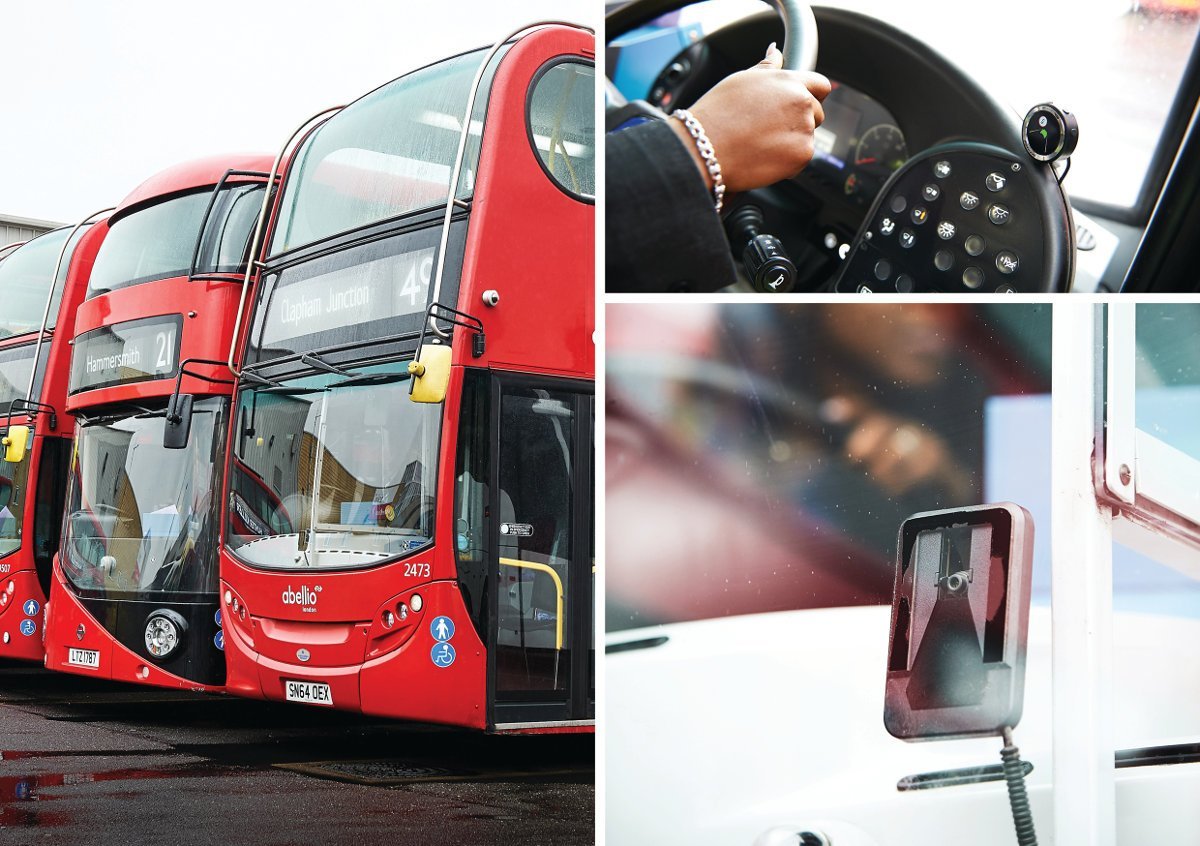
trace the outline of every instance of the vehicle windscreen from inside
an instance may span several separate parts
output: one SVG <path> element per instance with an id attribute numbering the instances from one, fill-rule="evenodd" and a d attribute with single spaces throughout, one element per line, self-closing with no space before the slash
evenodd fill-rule
<path id="1" fill-rule="evenodd" d="M 282 198 L 271 253 L 276 254 L 366 225 L 445 203 L 471 85 L 487 50 L 477 50 L 425 67 L 392 81 L 341 110 L 313 132 L 295 156 Z M 466 154 L 456 196 L 471 195 L 492 74 L 505 51 L 500 51 L 483 77 L 470 122 Z"/>
<path id="2" fill-rule="evenodd" d="M 27 491 L 27 479 L 29 463 L 28 456 L 20 462 L 14 464 L 5 460 L 0 451 L 0 559 L 20 549 L 22 542 L 22 519 L 23 507 Z"/>
<path id="3" fill-rule="evenodd" d="M 1050 307 L 1041 305 L 767 305 L 743 304 L 677 306 L 609 305 L 607 313 L 606 391 L 607 625 L 609 632 L 647 625 L 772 611 L 891 603 L 898 526 L 913 513 L 1012 499 L 1032 510 L 1036 521 L 1048 526 L 1048 394 L 1050 387 Z"/>
<path id="4" fill-rule="evenodd" d="M 442 406 L 411 402 L 406 361 L 360 368 L 350 376 L 324 373 L 289 380 L 279 386 L 242 390 L 237 409 L 237 433 L 232 464 L 233 490 L 229 505 L 228 544 L 242 560 L 257 566 L 286 569 L 366 567 L 426 547 L 433 539 L 437 458 Z"/>
<path id="5" fill-rule="evenodd" d="M 940 0 L 897 3 L 892 0 L 827 0 L 817 5 L 843 8 L 876 18 L 922 41 L 960 67 L 1018 117 L 1036 104 L 1052 101 L 1077 115 L 1082 136 L 1065 186 L 1074 196 L 1122 208 L 1132 207 L 1137 200 L 1200 27 L 1200 4 L 1192 0 L 1070 0 L 950 3 Z M 760 0 L 705 0 L 664 16 L 618 40 L 619 56 L 608 72 L 628 99 L 647 97 L 651 83 L 681 50 L 728 24 L 763 11 L 767 7 Z M 746 45 L 754 63 L 767 45 Z M 1014 54 L 1014 45 L 1030 45 L 1028 60 Z M 917 116 L 900 114 L 900 125 Z M 971 126 L 963 126 L 962 137 L 971 137 Z M 902 75 L 906 68 L 898 67 L 888 71 Z"/>
<path id="6" fill-rule="evenodd" d="M 48 329 L 55 326 L 69 264 L 74 250 L 88 227 L 79 227 L 66 253 L 62 255 L 62 262 L 51 294 L 52 277 L 64 244 L 71 232 L 70 228 L 57 229 L 32 240 L 9 254 L 0 265 L 0 339 L 39 330 L 47 310 L 47 300 L 50 295 Z"/>
<path id="7" fill-rule="evenodd" d="M 139 283 L 188 274 L 195 252 L 197 235 L 212 197 L 211 187 L 158 202 L 135 211 L 113 222 L 98 252 L 89 282 L 87 298 Z M 206 225 L 196 266 L 196 273 L 235 273 L 244 269 L 250 241 L 261 206 L 264 186 L 261 182 L 223 186 Z"/>
<path id="8" fill-rule="evenodd" d="M 79 423 L 76 433 L 76 454 L 70 478 L 63 569 L 70 582 L 81 591 L 114 597 L 145 598 L 154 596 L 211 594 L 216 591 L 220 454 L 224 439 L 224 420 L 228 410 L 228 399 L 213 397 L 195 400 L 189 440 L 185 449 L 167 449 L 163 446 L 165 415 L 138 411 L 124 417 Z"/>

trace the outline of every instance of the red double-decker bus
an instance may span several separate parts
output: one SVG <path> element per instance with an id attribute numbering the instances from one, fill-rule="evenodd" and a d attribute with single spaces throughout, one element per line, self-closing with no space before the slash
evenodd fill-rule
<path id="1" fill-rule="evenodd" d="M 252 232 L 267 186 L 271 157 L 245 155 L 216 157 L 171 168 L 140 185 L 99 228 L 106 230 L 76 316 L 67 408 L 77 419 L 62 542 L 54 570 L 46 643 L 46 665 L 52 669 L 161 686 L 219 689 L 226 678 L 217 593 L 218 522 L 232 381 L 224 360 L 234 333 Z M 183 390 L 189 398 L 187 409 L 167 408 L 171 397 Z M 184 412 L 190 418 L 190 438 L 178 438 L 178 421 Z"/>
<path id="2" fill-rule="evenodd" d="M 0 481 L 0 657 L 41 662 L 43 655 L 43 622 L 53 557 L 58 545 L 73 425 L 65 410 L 71 320 L 81 298 L 86 276 L 99 241 L 90 221 L 95 214 L 77 226 L 57 229 L 3 252 L 0 261 Z"/>
<path id="3" fill-rule="evenodd" d="M 229 693 L 498 731 L 588 731 L 594 723 L 593 383 L 594 379 L 594 35 L 573 25 L 537 25 L 485 49 L 463 54 L 409 73 L 350 104 L 305 135 L 293 154 L 272 215 L 254 310 L 234 402 L 220 573 Z"/>

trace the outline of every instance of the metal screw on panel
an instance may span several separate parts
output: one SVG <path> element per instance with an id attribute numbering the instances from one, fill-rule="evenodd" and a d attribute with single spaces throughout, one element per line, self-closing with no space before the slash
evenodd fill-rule
<path id="1" fill-rule="evenodd" d="M 498 292 L 494 289 L 488 289 L 482 295 L 482 300 L 486 306 L 493 307 L 498 304 L 500 297 Z"/>
<path id="2" fill-rule="evenodd" d="M 1122 485 L 1128 486 L 1131 482 L 1132 474 L 1130 467 L 1126 464 L 1122 464 L 1119 468 L 1119 479 Z"/>

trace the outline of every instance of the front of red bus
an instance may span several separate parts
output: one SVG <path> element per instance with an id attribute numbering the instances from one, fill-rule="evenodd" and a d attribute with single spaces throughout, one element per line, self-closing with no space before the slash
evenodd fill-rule
<path id="1" fill-rule="evenodd" d="M 72 424 L 64 409 L 69 356 L 70 323 L 82 293 L 83 285 L 104 226 L 55 229 L 9 252 L 0 265 L 0 432 L 5 442 L 0 448 L 0 657 L 41 662 L 43 655 L 43 623 L 53 555 L 58 545 Z"/>
<path id="2" fill-rule="evenodd" d="M 71 465 L 63 538 L 55 563 L 45 664 L 52 669 L 159 686 L 219 690 L 224 681 L 223 637 L 217 611 L 217 514 L 231 383 L 226 360 L 234 331 L 251 233 L 259 214 L 271 159 L 260 155 L 214 157 L 168 169 L 142 184 L 112 214 L 76 318 L 67 408 L 77 417 L 75 450 Z M 173 393 L 187 396 L 189 426 L 179 434 L 180 417 L 167 412 Z"/>
<path id="3" fill-rule="evenodd" d="M 526 373 L 522 408 L 537 425 L 561 520 L 536 538 L 547 549 L 541 560 L 508 566 L 518 593 L 538 582 L 540 605 L 526 607 L 528 639 L 511 649 L 513 665 L 528 657 L 537 665 L 546 725 L 578 727 L 590 721 L 588 520 L 590 465 L 570 476 L 577 460 L 587 466 L 593 365 L 593 37 L 573 27 L 546 27 L 517 37 L 497 50 L 467 53 L 409 73 L 345 108 L 303 140 L 283 185 L 235 404 L 221 572 L 230 692 L 423 721 L 496 730 L 499 557 L 520 558 L 517 542 L 501 546 L 488 490 L 501 497 L 493 451 L 492 380 L 500 370 Z M 410 370 L 429 309 L 441 305 L 473 315 L 437 321 L 452 361 L 443 397 L 420 403 L 410 396 Z M 479 89 L 469 121 L 464 121 L 474 82 Z M 547 381 L 563 390 L 553 396 L 540 386 Z"/>

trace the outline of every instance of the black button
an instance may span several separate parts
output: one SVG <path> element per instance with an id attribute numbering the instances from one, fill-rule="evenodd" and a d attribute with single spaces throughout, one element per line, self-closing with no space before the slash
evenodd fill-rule
<path id="1" fill-rule="evenodd" d="M 876 264 L 874 268 L 874 274 L 877 279 L 881 281 L 885 281 L 891 276 L 891 264 L 885 259 L 880 259 Z"/>
<path id="2" fill-rule="evenodd" d="M 1019 258 L 1014 252 L 1007 250 L 1002 250 L 996 255 L 995 264 L 998 270 L 1005 275 L 1009 275 L 1013 273 L 1018 269 L 1019 263 Z"/>
<path id="3" fill-rule="evenodd" d="M 931 183 L 924 186 L 922 193 L 925 200 L 931 202 L 937 199 L 940 195 L 940 188 L 935 184 Z"/>
<path id="4" fill-rule="evenodd" d="M 970 256 L 975 257 L 980 255 L 984 250 L 986 246 L 984 239 L 980 236 L 976 234 L 972 234 L 967 237 L 964 242 L 964 249 Z"/>
<path id="5" fill-rule="evenodd" d="M 891 235 L 895 228 L 895 222 L 889 217 L 883 217 L 880 223 L 880 231 L 882 235 L 886 236 Z"/>
<path id="6" fill-rule="evenodd" d="M 965 210 L 972 210 L 978 206 L 980 202 L 979 196 L 970 191 L 965 191 L 960 196 L 959 202 L 961 207 Z"/>
<path id="7" fill-rule="evenodd" d="M 912 247 L 915 243 L 915 233 L 909 229 L 903 229 L 900 234 L 899 239 L 902 247 L 907 249 Z"/>
<path id="8" fill-rule="evenodd" d="M 1003 225 L 1009 221 L 1011 214 L 1008 208 L 1000 204 L 996 204 L 989 207 L 988 212 L 989 218 L 994 225 Z"/>
<path id="9" fill-rule="evenodd" d="M 951 268 L 954 262 L 953 255 L 947 250 L 943 249 L 936 252 L 934 259 L 935 267 L 940 271 L 945 271 Z"/>
<path id="10" fill-rule="evenodd" d="M 936 230 L 939 237 L 943 240 L 949 240 L 953 238 L 957 231 L 954 223 L 949 221 L 940 221 Z"/>
<path id="11" fill-rule="evenodd" d="M 896 280 L 896 290 L 900 293 L 911 293 L 915 287 L 913 278 L 906 274 L 900 274 Z"/>
<path id="12" fill-rule="evenodd" d="M 894 213 L 902 213 L 907 207 L 907 201 L 903 195 L 896 195 L 891 199 L 890 207 Z"/>
<path id="13" fill-rule="evenodd" d="M 994 193 L 1003 190 L 1007 182 L 1008 178 L 997 172 L 993 172 L 988 175 L 985 180 L 985 184 L 988 190 Z"/>
<path id="14" fill-rule="evenodd" d="M 996 290 L 996 294 L 1016 294 L 1016 289 L 1010 284 L 1003 284 L 998 286 Z"/>
<path id="15" fill-rule="evenodd" d="M 927 210 L 922 206 L 914 206 L 911 212 L 911 218 L 914 223 L 918 225 L 922 225 L 927 220 L 928 214 Z"/>
<path id="16" fill-rule="evenodd" d="M 934 164 L 934 173 L 939 178 L 944 178 L 950 175 L 951 171 L 951 166 L 949 162 L 945 160 L 940 160 Z"/>
<path id="17" fill-rule="evenodd" d="M 977 289 L 984 283 L 984 276 L 983 272 L 980 268 L 973 266 L 968 266 L 964 271 L 962 277 L 963 284 L 967 287 L 973 289 Z"/>

